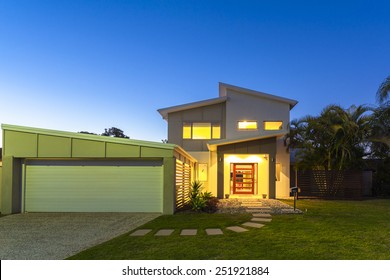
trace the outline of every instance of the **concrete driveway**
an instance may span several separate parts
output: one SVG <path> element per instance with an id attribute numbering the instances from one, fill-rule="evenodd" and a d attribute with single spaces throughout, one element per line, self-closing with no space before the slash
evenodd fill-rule
<path id="1" fill-rule="evenodd" d="M 63 259 L 73 255 L 78 252 L 90 247 L 111 239 L 117 236 L 132 230 L 159 216 L 159 214 L 143 213 L 25 213 L 11 215 L 0 218 L 0 259 L 5 260 L 15 259 L 26 260 L 48 260 Z"/>

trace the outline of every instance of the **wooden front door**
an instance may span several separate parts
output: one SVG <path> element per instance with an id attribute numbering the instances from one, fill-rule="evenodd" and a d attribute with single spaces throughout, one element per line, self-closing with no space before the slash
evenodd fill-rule
<path id="1" fill-rule="evenodd" d="M 256 176 L 257 172 L 257 163 L 231 163 L 231 179 L 232 184 L 233 194 L 254 194 L 256 182 L 257 180 Z"/>

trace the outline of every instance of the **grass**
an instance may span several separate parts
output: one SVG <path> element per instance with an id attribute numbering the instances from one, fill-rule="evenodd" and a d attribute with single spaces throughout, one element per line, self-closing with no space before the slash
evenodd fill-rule
<path id="1" fill-rule="evenodd" d="M 244 214 L 197 214 L 183 213 L 170 216 L 162 216 L 139 228 L 150 228 L 154 231 L 143 237 L 131 237 L 128 233 L 77 254 L 69 259 L 208 259 L 253 259 L 302 260 L 329 259 L 333 260 L 346 259 L 356 259 L 369 260 L 390 259 L 390 200 L 342 201 L 299 200 L 297 206 L 303 210 L 307 209 L 304 215 L 274 215 L 272 222 L 260 229 L 252 229 L 248 232 L 240 233 L 231 232 L 225 229 L 226 226 L 238 225 L 250 219 L 250 215 Z M 224 235 L 216 236 L 206 236 L 203 229 L 216 227 L 223 228 Z M 177 229 L 170 237 L 156 237 L 152 235 L 157 231 L 164 228 Z M 179 236 L 180 230 L 186 228 L 199 228 L 198 236 Z"/>

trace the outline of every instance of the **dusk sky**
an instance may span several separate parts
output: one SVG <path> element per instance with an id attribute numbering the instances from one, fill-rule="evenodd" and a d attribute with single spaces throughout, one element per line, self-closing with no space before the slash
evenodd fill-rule
<path id="1" fill-rule="evenodd" d="M 78 132 L 82 130 L 99 133 L 112 126 L 120 128 L 133 139 L 160 141 L 166 138 L 166 123 L 156 111 L 160 108 L 218 97 L 218 81 L 297 100 L 298 104 L 291 112 L 291 119 L 319 113 L 326 105 L 335 104 L 347 107 L 353 104 L 375 104 L 375 94 L 379 85 L 390 73 L 390 1 L 260 1 L 212 1 L 150 1 L 112 0 L 108 1 L 0 0 L 0 123 Z"/>

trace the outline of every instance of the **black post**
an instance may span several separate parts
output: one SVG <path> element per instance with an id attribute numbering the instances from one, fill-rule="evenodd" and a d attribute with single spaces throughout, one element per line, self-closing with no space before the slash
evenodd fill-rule
<path id="1" fill-rule="evenodd" d="M 294 213 L 296 210 L 296 205 L 297 195 L 297 191 L 295 191 L 294 194 Z"/>

